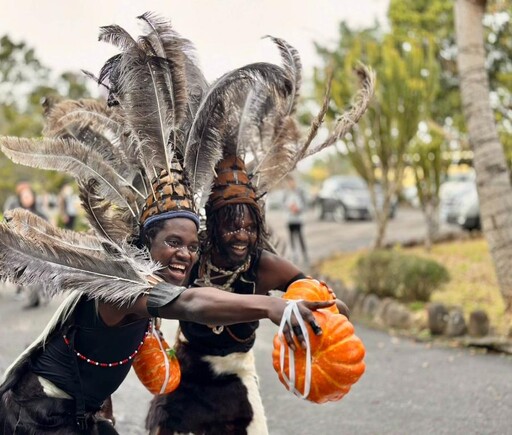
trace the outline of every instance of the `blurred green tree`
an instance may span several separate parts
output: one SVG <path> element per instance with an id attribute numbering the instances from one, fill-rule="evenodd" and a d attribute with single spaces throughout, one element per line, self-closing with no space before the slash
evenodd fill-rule
<path id="1" fill-rule="evenodd" d="M 323 47 L 316 47 L 324 60 L 324 68 L 316 71 L 316 90 L 321 91 L 326 69 L 331 67 L 335 70 L 332 88 L 332 103 L 329 114 L 331 118 L 341 112 L 356 84 L 349 79 L 353 67 L 359 60 L 374 68 L 377 74 L 377 83 L 375 97 L 368 111 L 351 133 L 346 135 L 344 142 L 347 154 L 359 175 L 364 178 L 369 187 L 377 226 L 377 233 L 374 245 L 377 248 L 382 246 L 391 210 L 391 203 L 401 190 L 404 171 L 410 146 L 417 133 L 419 122 L 429 117 L 432 103 L 438 90 L 438 78 L 439 70 L 432 41 L 399 41 L 391 34 L 381 34 L 377 27 L 359 32 L 351 31 L 343 22 L 340 26 L 340 41 L 334 52 Z M 383 194 L 383 201 L 379 202 L 377 192 L 380 188 Z"/>
<path id="2" fill-rule="evenodd" d="M 41 102 L 44 97 L 59 95 L 72 98 L 83 98 L 89 96 L 85 77 L 71 72 L 66 72 L 54 79 L 50 69 L 43 65 L 37 57 L 34 50 L 24 42 L 14 42 L 7 34 L 0 38 L 0 135 L 27 137 L 36 137 L 41 135 L 43 124 L 43 114 Z M 0 182 L 0 207 L 13 191 L 15 183 L 21 180 L 31 180 L 36 190 L 42 193 L 43 187 L 45 191 L 56 192 L 69 179 L 63 174 L 51 171 L 43 171 L 14 164 L 4 156 L 0 154 L 0 171 L 2 175 Z"/>
<path id="3" fill-rule="evenodd" d="M 447 143 L 444 137 L 434 130 L 429 129 L 426 123 L 422 122 L 417 135 L 412 142 L 408 157 L 410 165 L 413 171 L 414 175 L 416 189 L 420 206 L 425 218 L 427 228 L 425 242 L 426 250 L 430 251 L 432 245 L 439 233 L 439 219 L 440 215 L 439 210 L 440 203 L 439 192 L 442 181 L 447 172 L 449 164 L 449 160 L 445 157 Z"/>

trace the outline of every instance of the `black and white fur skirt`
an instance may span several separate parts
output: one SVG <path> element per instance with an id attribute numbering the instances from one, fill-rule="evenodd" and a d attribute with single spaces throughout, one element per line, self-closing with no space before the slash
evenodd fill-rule
<path id="1" fill-rule="evenodd" d="M 253 351 L 232 353 L 226 356 L 214 356 L 201 354 L 190 347 L 181 333 L 177 345 L 177 355 L 180 362 L 182 376 L 179 388 L 170 394 L 157 396 L 152 400 L 146 424 L 152 435 L 190 434 L 199 435 L 268 435 L 267 425 L 260 394 Z"/>
<path id="2" fill-rule="evenodd" d="M 0 434 L 5 435 L 114 435 L 118 433 L 110 423 L 95 413 L 85 413 L 85 419 L 87 430 L 78 429 L 76 421 L 74 400 L 54 397 L 49 396 L 39 377 L 27 370 L 22 377 L 10 388 L 0 393 Z"/>

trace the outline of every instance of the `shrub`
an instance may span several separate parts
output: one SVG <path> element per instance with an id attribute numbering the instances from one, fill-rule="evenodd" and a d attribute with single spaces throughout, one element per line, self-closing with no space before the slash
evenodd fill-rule
<path id="1" fill-rule="evenodd" d="M 400 260 L 402 264 L 401 273 L 401 278 L 402 286 L 398 295 L 399 299 L 407 302 L 416 301 L 428 302 L 433 291 L 449 281 L 449 274 L 446 268 L 442 265 L 433 260 L 423 258 L 414 256 L 407 256 L 401 255 Z"/>
<path id="2" fill-rule="evenodd" d="M 397 288 L 400 284 L 397 271 L 393 270 L 397 264 L 394 260 L 396 255 L 393 251 L 385 250 L 376 250 L 360 257 L 357 262 L 354 271 L 354 280 L 357 288 L 361 291 L 368 294 L 373 293 L 380 297 L 395 297 Z"/>
<path id="3" fill-rule="evenodd" d="M 448 271 L 441 265 L 435 261 L 411 255 L 407 256 L 396 251 L 386 250 L 375 250 L 360 258 L 356 265 L 354 278 L 357 286 L 363 293 L 373 293 L 380 297 L 392 297 L 406 302 L 415 301 L 429 302 L 431 293 L 449 280 Z"/>

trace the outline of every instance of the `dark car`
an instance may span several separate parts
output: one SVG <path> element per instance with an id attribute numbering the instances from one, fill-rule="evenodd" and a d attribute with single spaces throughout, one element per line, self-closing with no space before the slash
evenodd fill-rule
<path id="1" fill-rule="evenodd" d="M 340 175 L 338 176 L 333 176 L 325 180 L 319 193 L 316 201 L 319 212 L 319 219 L 324 220 L 330 217 L 337 221 L 356 219 L 371 219 L 373 215 L 373 208 L 369 189 L 365 181 L 361 177 Z M 376 191 L 378 204 L 381 204 L 384 196 L 377 185 Z M 397 203 L 394 199 L 391 205 L 390 217 L 394 217 Z"/>

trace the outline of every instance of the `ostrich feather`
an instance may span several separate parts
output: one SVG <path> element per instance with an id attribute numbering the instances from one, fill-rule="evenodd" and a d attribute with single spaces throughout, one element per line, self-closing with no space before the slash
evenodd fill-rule
<path id="1" fill-rule="evenodd" d="M 295 136 L 294 130 L 289 123 L 291 119 L 284 118 L 278 140 L 275 139 L 276 148 L 268 155 L 272 157 L 267 159 L 265 163 L 261 164 L 258 176 L 258 191 L 266 192 L 279 183 L 289 173 L 294 169 L 299 161 L 318 152 L 334 143 L 356 124 L 367 109 L 373 95 L 375 76 L 371 70 L 361 64 L 357 67 L 356 72 L 360 80 L 360 88 L 355 96 L 353 107 L 347 112 L 341 116 L 327 140 L 312 148 L 311 143 L 317 132 L 327 111 L 330 97 L 331 76 L 328 81 L 326 94 L 321 109 L 313 121 L 305 140 L 299 144 L 298 136 Z M 277 145 L 280 141 L 281 145 Z"/>
<path id="2" fill-rule="evenodd" d="M 173 59 L 183 57 L 186 73 L 187 86 L 189 97 L 193 97 L 200 98 L 206 89 L 208 84 L 202 72 L 197 63 L 195 55 L 195 49 L 191 41 L 183 37 L 173 29 L 170 21 L 153 13 L 148 12 L 138 17 L 145 22 L 149 30 L 148 39 L 152 44 L 158 56 L 164 58 Z"/>
<path id="3" fill-rule="evenodd" d="M 298 151 L 298 143 L 300 136 L 296 122 L 293 118 L 288 116 L 282 119 L 278 128 L 279 132 L 279 136 L 275 140 L 275 144 L 263 158 L 259 166 L 254 171 L 254 183 L 259 192 L 268 192 L 283 176 L 289 166 L 289 162 L 293 160 L 296 156 Z"/>
<path id="4" fill-rule="evenodd" d="M 60 139 L 48 139 L 36 140 L 12 137 L 0 137 L 0 148 L 6 156 L 16 163 L 38 168 L 55 170 L 68 172 L 77 179 L 87 180 L 91 178 L 95 178 L 102 181 L 100 185 L 100 193 L 108 200 L 121 207 L 129 209 L 132 215 L 137 216 L 137 209 L 133 194 L 128 187 L 120 185 L 118 177 L 114 170 L 104 162 L 102 156 L 98 153 L 85 147 L 77 141 Z"/>
<path id="5" fill-rule="evenodd" d="M 108 59 L 100 70 L 97 80 L 90 72 L 85 74 L 94 79 L 100 85 L 106 88 L 109 92 L 107 100 L 107 106 L 112 107 L 119 106 L 118 95 L 120 91 L 118 84 L 119 74 L 119 64 L 122 56 L 121 52 Z"/>
<path id="6" fill-rule="evenodd" d="M 119 116 L 118 113 L 99 101 L 91 99 L 71 100 L 57 100 L 50 98 L 46 98 L 43 104 L 45 119 L 45 125 L 43 131 L 43 135 L 56 136 L 62 135 L 69 123 L 73 123 L 82 128 L 94 123 L 102 126 L 102 130 L 110 132 L 110 136 L 115 138 L 121 134 L 122 128 L 122 120 Z"/>
<path id="7" fill-rule="evenodd" d="M 137 235 L 132 233 L 137 226 L 137 220 L 125 209 L 112 207 L 110 203 L 103 198 L 98 193 L 98 181 L 94 179 L 90 179 L 87 183 L 79 183 L 79 194 L 82 205 L 86 213 L 88 222 L 100 237 L 105 239 L 118 246 L 125 242 L 127 238 Z"/>
<path id="8" fill-rule="evenodd" d="M 99 153 L 107 164 L 113 168 L 123 185 L 127 185 L 144 200 L 146 196 L 145 192 L 141 192 L 133 182 L 140 170 L 140 164 L 133 152 L 134 146 L 125 139 L 123 132 L 122 120 L 116 111 L 95 100 L 66 100 L 58 102 L 46 101 L 44 106 L 46 123 L 43 133 L 48 138 L 74 139 L 85 146 Z"/>
<path id="9" fill-rule="evenodd" d="M 137 47 L 137 42 L 133 38 L 125 29 L 120 26 L 116 25 L 109 25 L 100 27 L 100 32 L 98 38 L 99 41 L 106 42 L 115 46 L 121 50 L 125 50 L 129 48 Z"/>
<path id="10" fill-rule="evenodd" d="M 355 71 L 359 79 L 360 87 L 354 98 L 354 102 L 349 110 L 341 115 L 337 121 L 332 132 L 326 140 L 320 144 L 311 148 L 307 148 L 302 155 L 304 158 L 312 155 L 331 145 L 346 134 L 359 120 L 365 113 L 370 103 L 374 93 L 375 83 L 375 73 L 369 68 L 362 64 L 356 67 Z"/>
<path id="11" fill-rule="evenodd" d="M 53 244 L 57 247 L 61 246 L 70 249 L 75 249 L 91 256 L 98 255 L 100 258 L 103 254 L 103 246 L 101 242 L 97 237 L 82 233 L 56 227 L 44 219 L 24 209 L 18 208 L 6 212 L 4 217 L 10 229 L 25 238 L 33 240 L 36 244 L 40 241 L 49 246 Z"/>
<path id="12" fill-rule="evenodd" d="M 287 114 L 290 115 L 295 112 L 302 80 L 302 66 L 300 56 L 297 50 L 292 46 L 282 39 L 271 36 L 266 36 L 269 38 L 276 44 L 280 52 L 283 63 L 284 69 L 292 87 Z"/>
<path id="13" fill-rule="evenodd" d="M 106 251 L 102 259 L 97 255 L 89 255 L 81 250 L 59 246 L 42 239 L 35 241 L 12 228 L 7 223 L 0 223 L 0 279 L 8 280 L 24 285 L 38 284 L 44 286 L 45 291 L 51 295 L 57 294 L 61 292 L 78 290 L 86 294 L 91 298 L 99 299 L 105 302 L 120 306 L 132 304 L 135 299 L 147 292 L 150 286 L 146 281 L 145 277 L 155 272 L 158 266 L 150 261 L 109 255 Z"/>
<path id="14" fill-rule="evenodd" d="M 240 125 L 241 135 L 239 142 L 252 154 L 252 161 L 247 162 L 247 170 L 252 176 L 253 185 L 261 192 L 267 191 L 267 186 L 274 183 L 274 177 L 281 175 L 283 168 L 287 167 L 287 162 L 295 157 L 297 150 L 297 144 L 300 137 L 298 127 L 295 121 L 288 113 L 290 95 L 283 95 L 276 92 L 270 87 L 255 88 L 256 97 L 252 97 L 252 107 L 247 108 L 248 116 L 243 118 Z"/>

